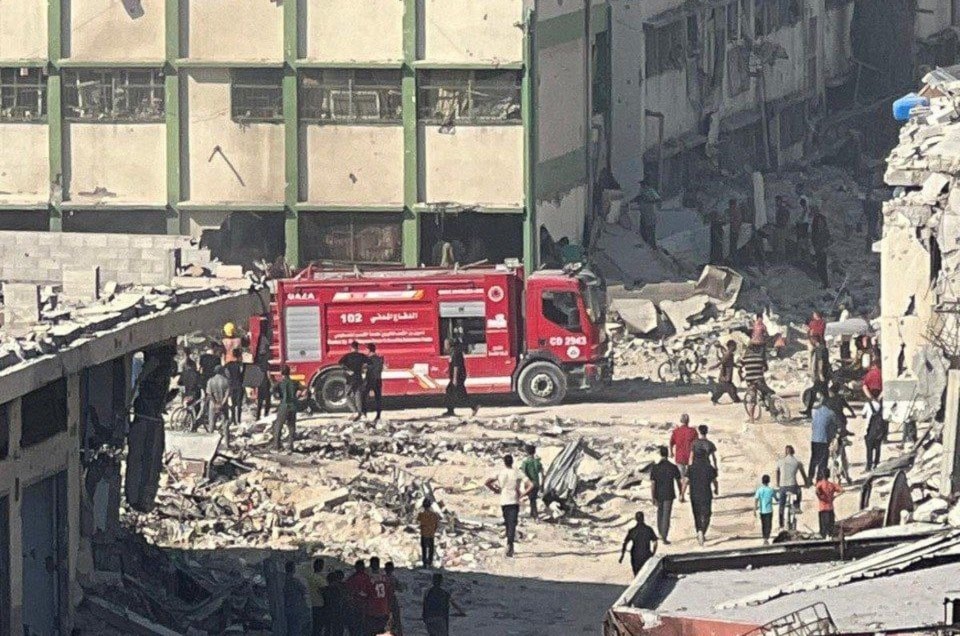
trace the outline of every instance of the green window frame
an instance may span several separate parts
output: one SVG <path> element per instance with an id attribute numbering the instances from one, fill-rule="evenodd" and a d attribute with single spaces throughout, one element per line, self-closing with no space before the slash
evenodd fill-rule
<path id="1" fill-rule="evenodd" d="M 522 125 L 521 98 L 522 72 L 517 70 L 483 69 L 479 70 L 432 70 L 422 71 L 418 78 L 419 121 L 443 125 Z"/>

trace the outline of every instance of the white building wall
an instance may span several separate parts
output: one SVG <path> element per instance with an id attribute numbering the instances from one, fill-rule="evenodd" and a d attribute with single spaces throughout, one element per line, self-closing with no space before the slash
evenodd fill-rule
<path id="1" fill-rule="evenodd" d="M 140 0 L 136 2 L 119 2 L 115 0 L 71 0 L 63 6 L 69 7 L 69 25 L 68 34 L 63 43 L 66 55 L 74 59 L 100 61 L 143 60 L 163 60 L 165 56 L 165 9 L 163 0 Z"/>
<path id="2" fill-rule="evenodd" d="M 521 206 L 523 201 L 523 127 L 516 125 L 458 126 L 451 132 L 432 125 L 420 125 L 423 140 L 424 192 L 426 203 L 453 202 L 465 205 L 508 206 Z"/>
<path id="3" fill-rule="evenodd" d="M 313 203 L 368 205 L 387 204 L 403 204 L 403 128 L 399 125 L 382 126 L 376 125 L 361 126 L 341 125 L 304 125 L 306 150 L 304 158 L 307 174 L 307 201 Z"/>
<path id="4" fill-rule="evenodd" d="M 0 123 L 0 198 L 0 202 L 9 203 L 30 202 L 35 203 L 47 201 L 49 197 L 49 162 L 48 127 L 41 123 Z"/>
<path id="5" fill-rule="evenodd" d="M 243 61 L 248 62 L 267 61 L 278 62 L 283 60 L 283 2 L 267 0 L 183 0 L 183 9 L 188 17 L 184 49 L 190 58 L 201 60 Z"/>
<path id="6" fill-rule="evenodd" d="M 42 0 L 3 0 L 0 6 L 0 60 L 37 59 L 46 59 L 48 54 L 47 2 Z"/>
<path id="7" fill-rule="evenodd" d="M 404 0 L 303 0 L 301 37 L 303 52 L 307 59 L 335 62 L 373 61 L 377 62 L 398 61 L 403 60 L 403 26 Z"/>
<path id="8" fill-rule="evenodd" d="M 461 0 L 423 0 L 423 10 L 424 22 L 422 59 L 433 61 L 471 63 L 476 62 L 517 62 L 523 59 L 522 1 L 518 0 L 486 0 L 466 3 Z"/>
<path id="9" fill-rule="evenodd" d="M 166 200 L 166 146 L 165 125 L 160 123 L 115 124 L 71 122 L 64 126 L 65 151 L 64 164 L 69 167 L 68 197 L 73 202 L 100 202 L 114 204 L 125 202 L 163 204 Z"/>

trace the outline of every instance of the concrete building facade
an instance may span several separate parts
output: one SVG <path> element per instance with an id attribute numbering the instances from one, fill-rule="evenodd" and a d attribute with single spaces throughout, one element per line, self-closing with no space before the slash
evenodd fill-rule
<path id="1" fill-rule="evenodd" d="M 316 259 L 415 265 L 436 260 L 439 243 L 451 242 L 461 259 L 520 257 L 534 265 L 541 226 L 556 239 L 582 240 L 594 175 L 606 164 L 610 70 L 610 22 L 606 0 L 300 0 L 289 2 L 262 0 L 4 0 L 0 12 L 0 229 L 186 234 L 202 239 L 219 257 L 239 262 L 284 255 L 294 264 Z"/>
<path id="2" fill-rule="evenodd" d="M 697 159 L 707 161 L 715 168 L 734 172 L 746 166 L 757 170 L 776 169 L 799 160 L 815 145 L 836 140 L 828 124 L 832 115 L 868 105 L 913 82 L 920 65 L 946 64 L 940 45 L 960 16 L 951 0 L 876 3 L 865 0 L 728 0 L 708 2 L 614 0 L 611 4 L 614 43 L 613 53 L 612 170 L 629 199 L 638 192 L 640 179 L 646 177 L 668 195 L 677 193 L 691 180 Z"/>

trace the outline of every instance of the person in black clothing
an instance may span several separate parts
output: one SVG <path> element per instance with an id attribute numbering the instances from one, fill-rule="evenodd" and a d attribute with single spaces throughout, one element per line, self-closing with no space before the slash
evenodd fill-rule
<path id="1" fill-rule="evenodd" d="M 192 358 L 188 356 L 185 360 L 184 367 L 180 374 L 177 385 L 182 387 L 184 405 L 192 404 L 201 398 L 202 392 L 202 382 L 201 377 Z"/>
<path id="2" fill-rule="evenodd" d="M 350 346 L 350 351 L 339 360 L 339 364 L 348 371 L 347 384 L 347 397 L 349 406 L 355 414 L 354 421 L 359 420 L 364 412 L 363 381 L 363 370 L 369 361 L 368 357 L 360 352 L 358 342 L 353 341 Z"/>
<path id="3" fill-rule="evenodd" d="M 679 488 L 681 484 L 681 474 L 677 466 L 670 462 L 667 457 L 669 453 L 667 446 L 660 446 L 659 451 L 661 459 L 650 470 L 651 490 L 651 496 L 657 508 L 657 529 L 664 544 L 669 545 L 668 537 L 673 503 L 676 497 L 676 491 L 674 484 Z"/>
<path id="4" fill-rule="evenodd" d="M 381 420 L 382 402 L 382 374 L 384 366 L 384 362 L 383 357 L 377 354 L 377 349 L 375 343 L 369 343 L 367 346 L 368 351 L 367 358 L 363 400 L 362 401 L 363 413 L 365 417 L 368 410 L 367 402 L 372 392 L 376 411 L 375 422 Z"/>
<path id="5" fill-rule="evenodd" d="M 635 516 L 637 524 L 629 530 L 623 542 L 620 557 L 618 562 L 622 563 L 628 543 L 631 543 L 631 566 L 635 577 L 643 566 L 656 551 L 657 547 L 657 538 L 651 527 L 645 524 L 643 512 L 637 512 Z"/>
<path id="6" fill-rule="evenodd" d="M 455 408 L 461 405 L 465 405 L 472 409 L 472 414 L 476 415 L 480 406 L 468 395 L 466 387 L 467 372 L 465 364 L 464 349 L 462 342 L 457 339 L 448 342 L 448 348 L 450 352 L 449 375 L 449 380 L 446 390 L 446 416 L 455 416 Z"/>
<path id="7" fill-rule="evenodd" d="M 343 636 L 346 629 L 347 592 L 344 586 L 345 574 L 341 569 L 327 574 L 327 586 L 322 589 L 323 605 L 321 631 L 316 631 L 318 626 L 314 625 L 314 633 L 324 636 Z"/>
<path id="8" fill-rule="evenodd" d="M 707 454 L 701 448 L 693 448 L 693 461 L 688 469 L 689 493 L 698 543 L 703 546 L 706 533 L 709 527 L 712 514 L 712 502 L 714 495 L 718 495 L 717 470 L 710 462 Z"/>
<path id="9" fill-rule="evenodd" d="M 423 601 L 422 616 L 428 636 L 449 636 L 449 619 L 451 606 L 457 611 L 459 616 L 467 615 L 452 598 L 449 592 L 442 588 L 443 575 L 438 572 L 432 575 L 432 586 L 427 590 Z"/>
<path id="10" fill-rule="evenodd" d="M 221 365 L 221 356 L 218 350 L 219 346 L 216 342 L 211 342 L 208 347 L 206 352 L 200 355 L 199 360 L 200 373 L 203 387 L 206 387 L 207 382 L 216 374 L 217 367 Z"/>
<path id="11" fill-rule="evenodd" d="M 738 403 L 741 401 L 736 387 L 733 383 L 733 379 L 735 364 L 735 354 L 737 347 L 737 343 L 733 340 L 728 340 L 725 352 L 719 364 L 719 374 L 717 383 L 711 387 L 711 402 L 716 405 L 720 398 L 725 394 L 729 395 L 734 403 Z"/>
<path id="12" fill-rule="evenodd" d="M 243 378 L 243 364 L 239 361 L 243 352 L 239 349 L 233 350 L 233 360 L 224 364 L 224 371 L 229 382 L 230 405 L 229 416 L 230 423 L 235 424 L 239 424 L 241 418 L 244 395 Z"/>
<path id="13" fill-rule="evenodd" d="M 813 383 L 812 388 L 805 392 L 806 397 L 805 408 L 801 415 L 807 417 L 811 416 L 813 406 L 819 397 L 825 400 L 829 397 L 829 383 L 832 371 L 829 356 L 829 352 L 822 337 L 816 337 L 811 360 L 811 379 Z"/>
<path id="14" fill-rule="evenodd" d="M 829 287 L 827 260 L 827 250 L 831 242 L 827 219 L 822 213 L 819 207 L 812 206 L 813 216 L 811 230 L 811 243 L 813 248 L 816 267 L 818 276 L 824 289 Z"/>

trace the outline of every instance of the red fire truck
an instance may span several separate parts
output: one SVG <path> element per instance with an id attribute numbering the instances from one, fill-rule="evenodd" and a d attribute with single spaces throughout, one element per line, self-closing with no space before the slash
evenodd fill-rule
<path id="1" fill-rule="evenodd" d="M 345 411 L 347 374 L 338 363 L 352 342 L 375 343 L 384 360 L 383 393 L 388 396 L 442 394 L 447 386 L 450 341 L 457 338 L 464 344 L 468 390 L 474 394 L 517 393 L 526 404 L 535 406 L 559 404 L 570 390 L 586 390 L 610 381 L 613 363 L 604 329 L 605 287 L 602 279 L 585 267 L 538 271 L 527 277 L 518 263 L 457 269 L 420 268 L 370 271 L 306 268 L 295 277 L 276 281 L 271 320 L 253 321 L 250 342 L 258 342 L 261 335 L 271 340 L 271 371 L 276 374 L 282 365 L 290 365 L 292 378 L 305 382 L 318 406 L 329 411 Z"/>

